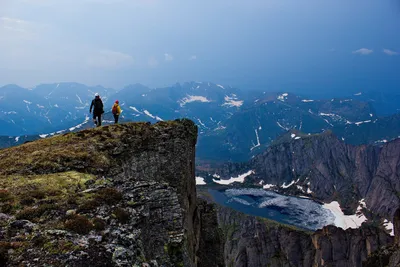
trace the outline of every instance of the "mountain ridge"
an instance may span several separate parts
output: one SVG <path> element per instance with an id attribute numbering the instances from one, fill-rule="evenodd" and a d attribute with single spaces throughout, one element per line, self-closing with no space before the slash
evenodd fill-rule
<path id="1" fill-rule="evenodd" d="M 400 192 L 400 174 L 396 164 L 400 163 L 400 138 L 387 142 L 380 146 L 372 145 L 353 146 L 338 139 L 332 131 L 327 131 L 321 134 L 310 135 L 306 134 L 300 134 L 296 131 L 292 131 L 282 136 L 263 152 L 247 162 L 239 163 L 229 163 L 208 171 L 198 169 L 198 176 L 204 177 L 208 183 L 213 181 L 217 175 L 221 180 L 236 177 L 251 170 L 252 172 L 245 179 L 245 185 L 266 186 L 279 192 L 290 192 L 290 194 L 309 196 L 326 203 L 338 200 L 345 213 L 354 214 L 360 200 L 365 199 L 368 209 L 377 214 L 390 220 L 400 203 L 398 192 Z"/>
<path id="2" fill-rule="evenodd" d="M 120 121 L 148 121 L 153 122 L 183 118 L 189 118 L 199 126 L 199 140 L 197 148 L 197 157 L 202 160 L 225 161 L 246 161 L 263 151 L 281 134 L 291 129 L 295 129 L 313 134 L 329 129 L 333 130 L 339 137 L 352 144 L 366 144 L 387 141 L 399 136 L 400 126 L 400 116 L 396 114 L 389 117 L 381 117 L 376 113 L 373 101 L 358 100 L 361 96 L 349 98 L 315 99 L 303 97 L 290 93 L 256 92 L 242 90 L 209 82 L 188 82 L 161 88 L 150 88 L 140 84 L 136 84 L 117 90 L 100 87 L 90 87 L 75 83 L 67 83 L 40 85 L 31 90 L 19 89 L 30 94 L 15 93 L 8 102 L 9 94 L 4 94 L 8 90 L 11 94 L 13 89 L 0 89 L 0 127 L 4 136 L 24 140 L 30 131 L 36 135 L 47 136 L 65 132 L 90 119 L 89 108 L 94 92 L 98 91 L 103 98 L 106 112 L 110 111 L 112 102 L 118 99 L 123 110 Z M 3 143 L 1 147 L 17 144 L 2 136 Z M 112 117 L 105 120 L 112 122 Z M 36 138 L 30 137 L 26 140 L 31 140 Z"/>
<path id="3" fill-rule="evenodd" d="M 186 120 L 155 123 L 134 123 L 103 127 L 44 139 L 0 151 L 0 226 L 0 260 L 8 266 L 30 265 L 75 266 L 127 266 L 147 264 L 153 266 L 204 266 L 196 256 L 205 246 L 200 244 L 200 229 L 208 230 L 201 220 L 201 203 L 197 203 L 194 173 L 195 144 L 197 139 L 197 128 L 193 122 Z"/>

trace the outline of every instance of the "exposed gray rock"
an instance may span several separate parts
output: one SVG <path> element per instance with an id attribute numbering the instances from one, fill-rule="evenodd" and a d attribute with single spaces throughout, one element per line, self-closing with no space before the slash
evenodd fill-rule
<path id="1" fill-rule="evenodd" d="M 27 220 L 17 220 L 10 223 L 10 228 L 19 229 L 23 229 L 27 231 L 32 231 L 35 226 L 35 224 Z"/>
<path id="2" fill-rule="evenodd" d="M 345 231 L 333 226 L 328 226 L 314 233 L 306 232 L 268 220 L 245 215 L 228 208 L 219 208 L 218 212 L 220 225 L 224 231 L 225 245 L 225 265 L 239 267 L 245 266 L 249 267 L 268 266 L 315 266 L 360 267 L 367 258 L 382 247 L 392 244 L 393 238 L 383 231 L 374 227 L 362 227 L 359 229 L 350 229 Z"/>
<path id="3" fill-rule="evenodd" d="M 262 153 L 247 163 L 227 164 L 216 171 L 225 179 L 252 170 L 255 173 L 247 177 L 246 182 L 258 185 L 262 180 L 264 184 L 278 185 L 276 190 L 291 194 L 307 194 L 309 190 L 311 197 L 325 202 L 338 201 L 346 214 L 354 214 L 360 200 L 365 199 L 368 209 L 377 214 L 390 220 L 392 219 L 395 211 L 400 205 L 400 138 L 384 144 L 382 147 L 365 145 L 357 146 L 349 145 L 339 140 L 332 132 L 328 131 L 321 134 L 313 135 L 303 135 L 297 132 L 293 133 L 298 139 L 291 137 L 291 133 L 284 135 Z M 293 182 L 296 183 L 287 189 L 280 188 L 284 183 L 287 185 Z M 298 190 L 298 185 L 304 190 Z"/>
<path id="4" fill-rule="evenodd" d="M 194 173 L 195 147 L 197 136 L 197 128 L 193 122 L 186 120 L 154 124 L 129 124 L 98 128 L 92 131 L 86 130 L 70 136 L 66 136 L 66 141 L 70 137 L 76 138 L 75 145 L 93 137 L 103 142 L 92 142 L 89 150 L 96 158 L 100 154 L 105 163 L 101 166 L 88 165 L 85 171 L 90 174 L 94 174 L 100 178 L 85 183 L 86 188 L 76 194 L 87 195 L 88 205 L 76 207 L 73 198 L 70 204 L 58 210 L 50 204 L 42 211 L 34 207 L 27 211 L 36 212 L 31 216 L 39 217 L 37 228 L 27 221 L 18 220 L 10 224 L 9 228 L 21 229 L 26 228 L 33 229 L 32 240 L 21 244 L 25 250 L 18 249 L 19 244 L 10 242 L 19 237 L 25 242 L 26 238 L 21 236 L 19 231 L 13 231 L 10 236 L 1 237 L 10 253 L 2 251 L 0 255 L 6 257 L 9 266 L 27 265 L 80 266 L 196 266 L 196 256 L 200 241 L 200 232 L 196 223 L 199 219 Z M 71 159 L 62 161 L 53 156 L 54 164 L 49 164 L 49 158 L 44 159 L 40 158 L 36 159 L 37 167 L 25 165 L 18 169 L 19 175 L 30 175 L 52 173 L 60 173 L 73 170 L 81 172 L 88 162 Z M 90 202 L 93 197 L 105 190 L 112 190 L 99 200 Z M 69 219 L 72 229 L 59 229 L 60 222 L 65 224 Z M 49 150 L 52 142 L 43 142 L 40 149 Z M 10 159 L 5 155 L 10 151 L 1 151 L 0 161 Z M 39 155 L 37 151 L 32 150 L 33 155 Z M 103 198 L 110 198 L 109 202 L 104 202 Z M 57 150 L 53 145 L 51 151 Z M 24 150 L 28 157 L 30 153 Z M 1 170 L 7 175 L 7 170 Z M 22 149 L 16 146 L 15 150 Z"/>
<path id="5" fill-rule="evenodd" d="M 10 219 L 12 217 L 8 215 L 3 213 L 0 213 L 0 221 L 6 221 Z"/>
<path id="6" fill-rule="evenodd" d="M 199 214 L 197 223 L 199 227 L 195 227 L 199 230 L 199 242 L 197 252 L 197 266 L 202 267 L 220 267 L 225 266 L 224 259 L 224 242 L 222 230 L 218 225 L 217 210 L 216 206 L 213 204 L 209 204 L 205 201 L 201 199 L 198 199 L 198 212 Z"/>

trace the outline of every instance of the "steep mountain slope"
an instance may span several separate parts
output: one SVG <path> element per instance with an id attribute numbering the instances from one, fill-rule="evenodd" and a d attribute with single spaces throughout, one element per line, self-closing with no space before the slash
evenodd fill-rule
<path id="1" fill-rule="evenodd" d="M 119 100 L 123 110 L 121 121 L 147 121 L 154 122 L 182 118 L 192 119 L 199 127 L 199 142 L 197 148 L 198 159 L 209 161 L 247 161 L 268 147 L 276 137 L 291 129 L 296 129 L 306 133 L 319 133 L 330 128 L 340 138 L 351 144 L 365 144 L 388 141 L 399 136 L 400 116 L 380 117 L 376 115 L 374 103 L 381 105 L 386 102 L 362 101 L 360 94 L 351 98 L 317 99 L 304 98 L 290 93 L 250 92 L 208 82 L 188 82 L 163 88 L 151 88 L 138 84 L 128 86 L 119 91 L 98 86 L 90 87 L 75 83 L 43 84 L 29 90 L 12 85 L 0 88 L 0 136 L 15 137 L 29 135 L 51 135 L 55 133 L 63 133 L 89 119 L 89 106 L 95 92 L 99 92 L 105 102 L 105 111 L 110 112 L 112 101 Z M 12 144 L 8 142 L 0 146 Z"/>
<path id="2" fill-rule="evenodd" d="M 324 202 L 339 201 L 342 209 L 353 214 L 360 200 L 365 199 L 367 208 L 377 214 L 390 220 L 400 203 L 399 195 L 400 189 L 400 139 L 389 142 L 380 147 L 368 145 L 356 146 L 349 145 L 339 140 L 331 131 L 320 134 L 312 135 L 305 135 L 298 132 L 292 132 L 284 135 L 273 143 L 270 147 L 247 163 L 239 164 L 228 164 L 215 172 L 224 180 L 252 170 L 254 172 L 246 177 L 246 182 L 257 185 L 262 184 L 272 188 L 288 191 L 294 194 L 309 195 Z M 213 178 L 208 176 L 209 182 Z"/>
<path id="3" fill-rule="evenodd" d="M 197 127 L 187 120 L 168 122 L 163 122 L 153 125 L 143 123 L 108 126 L 45 139 L 0 151 L 0 226 L 0 261 L 8 266 L 133 266 L 207 266 L 201 263 L 203 259 L 195 257 L 206 248 L 200 235 L 200 229 L 213 233 L 202 219 L 202 207 L 197 205 L 194 172 L 194 152 L 197 135 Z M 210 262 L 219 262 L 208 255 Z"/>
<path id="4" fill-rule="evenodd" d="M 89 113 L 89 106 L 95 92 L 99 92 L 104 98 L 106 104 L 107 96 L 116 92 L 111 89 L 107 89 L 100 87 L 88 87 L 84 85 L 73 83 L 62 83 L 58 84 L 48 84 L 38 86 L 31 90 L 12 85 L 5 86 L 0 88 L 0 127 L 0 135 L 13 136 L 45 134 L 58 131 L 72 127 L 82 122 Z"/>
<path id="5" fill-rule="evenodd" d="M 99 93 L 106 107 L 111 105 L 111 104 L 108 98 L 112 95 L 116 93 L 116 90 L 99 86 L 90 87 L 82 84 L 74 83 L 60 83 L 56 84 L 43 84 L 35 87 L 32 91 L 47 100 L 48 104 L 53 107 L 52 111 L 61 116 L 58 120 L 80 119 L 88 114 L 89 108 L 92 100 L 93 100 L 95 93 Z M 67 113 L 66 117 L 62 116 L 61 110 Z"/>
<path id="6" fill-rule="evenodd" d="M 393 239 L 383 231 L 371 225 L 363 225 L 360 229 L 344 231 L 330 226 L 314 233 L 310 233 L 262 219 L 244 215 L 226 208 L 219 208 L 196 199 L 195 176 L 195 147 L 198 129 L 193 122 L 186 120 L 162 122 L 152 125 L 145 123 L 135 123 L 97 128 L 44 139 L 0 151 L 0 261 L 8 266 L 32 265 L 75 266 L 195 266 L 203 267 L 228 266 L 359 266 L 371 256 L 378 260 L 379 247 L 392 245 Z M 268 149 L 280 154 L 290 167 L 298 160 L 291 161 L 286 149 L 294 148 L 300 140 L 320 139 L 317 144 L 303 144 L 309 147 L 308 156 L 301 162 L 305 164 L 319 151 L 324 151 L 324 143 L 340 146 L 332 152 L 350 158 L 356 155 L 357 161 L 365 161 L 365 155 L 372 155 L 376 149 L 379 156 L 377 164 L 370 167 L 376 170 L 373 180 L 388 177 L 387 181 L 395 188 L 394 182 L 398 180 L 398 141 L 387 143 L 381 148 L 353 147 L 334 140 L 332 134 L 309 136 L 300 136 L 297 132 L 295 137 L 285 136 Z M 345 170 L 349 165 L 345 162 L 336 163 L 328 154 L 317 166 L 325 164 Z M 230 165 L 238 171 L 245 169 L 250 165 Z M 267 170 L 273 167 L 261 164 L 259 170 Z M 379 206 L 386 210 L 386 202 L 380 202 Z M 286 163 L 277 162 L 284 170 Z M 253 164 L 263 161 L 255 157 Z M 260 177 L 248 176 L 258 182 Z M 380 184 L 370 188 L 383 188 Z M 400 224 L 394 220 L 396 228 Z"/>
<path id="7" fill-rule="evenodd" d="M 400 98 L 400 93 L 387 93 L 379 91 L 375 91 L 373 92 L 359 92 L 352 95 L 351 98 L 355 99 L 360 101 L 369 102 L 373 104 L 378 115 L 383 116 L 387 116 L 395 114 L 400 112 L 400 106 L 399 108 Z"/>
<path id="8" fill-rule="evenodd" d="M 186 117 L 191 119 L 196 122 L 200 129 L 200 135 L 205 132 L 216 129 L 221 123 L 232 115 L 242 105 L 244 101 L 239 90 L 210 83 L 194 82 L 178 84 L 170 87 L 152 89 L 139 85 L 135 85 L 127 87 L 117 93 L 114 97 L 120 100 L 124 108 L 124 116 L 131 119 L 151 121 L 152 122 Z"/>
<path id="9" fill-rule="evenodd" d="M 247 266 L 265 267 L 270 266 L 297 266 L 312 267 L 326 266 L 339 267 L 360 267 L 376 252 L 383 246 L 389 246 L 393 244 L 393 239 L 384 232 L 372 226 L 364 226 L 359 229 L 344 230 L 331 226 L 326 227 L 313 233 L 305 232 L 266 220 L 245 215 L 227 208 L 218 208 L 218 218 L 220 226 L 224 233 L 224 252 L 226 266 L 242 267 Z M 383 267 L 377 256 L 374 267 Z"/>
<path id="10" fill-rule="evenodd" d="M 198 154 L 200 158 L 207 158 L 220 159 L 236 161 L 244 161 L 259 153 L 269 146 L 273 140 L 283 133 L 291 129 L 296 129 L 306 133 L 317 133 L 330 128 L 335 132 L 341 133 L 340 137 L 349 138 L 349 142 L 354 141 L 359 131 L 358 126 L 374 121 L 381 125 L 389 126 L 375 118 L 373 107 L 369 103 L 344 99 L 315 100 L 305 99 L 288 93 L 274 94 L 265 94 L 253 101 L 254 103 L 246 105 L 226 121 L 220 131 L 209 133 L 199 140 Z M 397 132 L 393 131 L 386 133 L 376 127 L 367 131 L 356 140 L 361 143 L 372 142 L 383 139 L 383 136 L 389 136 L 389 140 L 397 136 Z M 212 153 L 208 152 L 212 146 Z"/>
<path id="11" fill-rule="evenodd" d="M 0 122 L 1 126 L 0 135 L 19 135 L 25 132 L 29 129 L 32 133 L 36 132 L 45 124 L 49 124 L 46 107 L 46 101 L 31 91 L 14 85 L 10 85 L 0 88 Z"/>
<path id="12" fill-rule="evenodd" d="M 395 138 L 400 138 L 400 113 L 384 117 L 376 117 L 372 120 L 368 120 L 364 122 L 356 124 L 351 124 L 341 125 L 337 126 L 332 129 L 336 135 L 344 140 L 348 143 L 355 145 L 366 144 L 374 144 L 385 143 Z"/>

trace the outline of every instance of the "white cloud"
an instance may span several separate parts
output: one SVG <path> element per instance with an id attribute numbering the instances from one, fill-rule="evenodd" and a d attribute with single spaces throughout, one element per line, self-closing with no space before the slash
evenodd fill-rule
<path id="1" fill-rule="evenodd" d="M 29 21 L 16 18 L 6 17 L 0 17 L 0 36 L 2 37 L 2 41 L 14 41 L 23 39 L 26 40 L 32 40 L 47 29 L 49 28 L 49 26 L 33 22 L 34 21 Z"/>
<path id="2" fill-rule="evenodd" d="M 390 56 L 399 55 L 400 53 L 398 52 L 387 49 L 383 49 L 383 53 L 384 53 Z"/>
<path id="3" fill-rule="evenodd" d="M 192 55 L 189 59 L 190 60 L 197 60 L 197 56 L 196 55 Z"/>
<path id="4" fill-rule="evenodd" d="M 158 66 L 159 64 L 158 60 L 153 56 L 151 56 L 148 61 L 148 66 L 153 67 L 153 68 Z"/>
<path id="5" fill-rule="evenodd" d="M 108 50 L 101 50 L 87 56 L 86 62 L 89 67 L 101 68 L 106 69 L 116 69 L 126 67 L 132 65 L 134 62 L 133 57 L 127 54 L 122 53 L 120 52 Z"/>
<path id="6" fill-rule="evenodd" d="M 365 48 L 362 48 L 358 50 L 352 52 L 353 54 L 368 55 L 374 52 L 373 51 L 373 50 Z"/>
<path id="7" fill-rule="evenodd" d="M 173 56 L 167 53 L 164 54 L 165 60 L 166 61 L 172 61 L 174 59 Z"/>

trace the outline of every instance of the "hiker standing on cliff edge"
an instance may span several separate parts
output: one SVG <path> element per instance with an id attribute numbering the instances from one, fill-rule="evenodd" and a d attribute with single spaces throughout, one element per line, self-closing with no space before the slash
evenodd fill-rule
<path id="1" fill-rule="evenodd" d="M 102 115 L 104 112 L 104 108 L 103 103 L 98 93 L 95 94 L 95 99 L 93 99 L 90 108 L 90 113 L 92 113 L 92 108 L 93 110 L 93 122 L 94 122 L 96 126 L 101 126 L 102 118 L 101 120 Z"/>
<path id="2" fill-rule="evenodd" d="M 121 108 L 120 107 L 119 102 L 120 101 L 116 100 L 112 108 L 112 112 L 115 120 L 115 124 L 118 124 L 119 116 L 122 112 Z"/>

